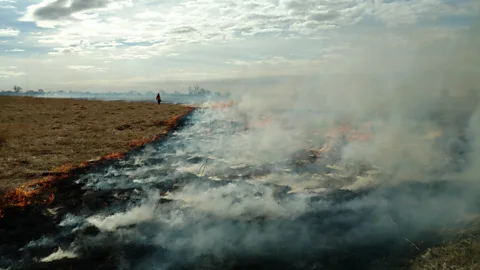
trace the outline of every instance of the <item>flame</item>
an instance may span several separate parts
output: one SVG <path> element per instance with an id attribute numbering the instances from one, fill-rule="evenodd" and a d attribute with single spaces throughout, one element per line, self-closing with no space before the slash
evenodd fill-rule
<path id="1" fill-rule="evenodd" d="M 220 101 L 209 105 L 191 105 L 186 107 L 189 108 L 193 108 L 191 109 L 198 108 L 202 108 L 219 109 L 224 109 L 232 107 L 234 103 L 233 100 L 231 100 L 227 103 L 223 102 Z"/>
<path id="2" fill-rule="evenodd" d="M 228 103 L 220 102 L 215 103 L 209 106 L 209 108 L 215 108 L 213 109 L 224 108 L 228 108 L 232 106 L 233 104 L 233 100 L 230 100 Z"/>
<path id="3" fill-rule="evenodd" d="M 30 183 L 24 184 L 11 191 L 6 192 L 4 195 L 0 197 L 0 207 L 5 208 L 20 207 L 20 208 L 37 203 L 44 204 L 50 204 L 55 200 L 55 195 L 51 189 L 53 181 L 64 179 L 72 176 L 71 171 L 76 168 L 69 163 L 68 163 L 61 166 L 53 168 L 51 171 L 58 174 L 35 180 Z M 116 159 L 121 158 L 125 155 L 121 153 L 115 153 L 104 156 L 101 160 Z M 38 196 L 43 194 L 47 195 L 47 198 L 42 200 L 38 200 Z M 89 165 L 87 161 L 80 163 L 80 167 L 85 167 Z M 2 213 L 1 217 L 3 217 L 4 210 L 0 209 Z"/>
<path id="4" fill-rule="evenodd" d="M 348 141 L 352 142 L 353 141 L 364 141 L 371 140 L 373 135 L 371 130 L 372 124 L 368 123 L 364 124 L 360 129 L 355 130 L 351 127 L 349 119 L 344 122 L 344 123 L 337 127 L 335 127 L 325 133 L 325 137 L 331 139 L 337 139 L 343 137 Z"/>
<path id="5" fill-rule="evenodd" d="M 44 190 L 50 186 L 50 183 L 53 177 L 47 177 L 36 182 L 28 184 L 24 184 L 12 191 L 8 192 L 0 198 L 0 202 L 3 207 L 7 206 L 8 207 L 24 207 L 31 204 L 35 203 L 35 196 L 40 194 Z"/>
<path id="6" fill-rule="evenodd" d="M 311 148 L 307 150 L 318 157 L 322 155 L 327 154 L 332 151 L 338 147 L 337 143 L 339 139 L 344 139 L 349 142 L 358 141 L 367 141 L 372 139 L 373 135 L 371 129 L 371 123 L 364 124 L 360 129 L 354 130 L 350 125 L 348 120 L 342 124 L 331 129 L 324 133 L 324 136 L 327 141 L 324 144 L 320 149 L 316 148 Z M 314 134 L 321 135 L 321 132 L 316 131 Z"/>
<path id="7" fill-rule="evenodd" d="M 65 164 L 58 167 L 54 167 L 51 171 L 51 172 L 58 173 L 68 173 L 71 169 L 72 171 L 73 167 L 71 163 L 69 162 Z"/>
<path id="8" fill-rule="evenodd" d="M 118 159 L 120 159 L 126 156 L 122 153 L 112 153 L 110 154 L 109 154 L 103 157 L 102 160 Z"/>
<path id="9" fill-rule="evenodd" d="M 246 129 L 249 129 L 257 127 L 260 128 L 265 127 L 269 124 L 273 122 L 275 120 L 274 116 L 270 115 L 262 117 L 260 121 L 258 122 L 253 122 L 247 121 L 246 125 Z"/>
<path id="10" fill-rule="evenodd" d="M 79 168 L 84 168 L 88 167 L 89 163 L 89 161 L 84 161 L 79 164 Z"/>
<path id="11" fill-rule="evenodd" d="M 323 153 L 329 152 L 333 147 L 332 148 L 332 143 L 330 142 L 326 142 L 322 147 L 322 148 L 318 150 L 318 152 Z"/>
<path id="12" fill-rule="evenodd" d="M 52 193 L 48 198 L 48 201 L 44 201 L 48 204 L 50 204 L 54 201 L 55 197 L 55 194 Z"/>
<path id="13" fill-rule="evenodd" d="M 308 149 L 308 153 L 309 152 L 314 155 L 318 157 L 322 156 L 322 155 L 330 152 L 335 148 L 331 145 L 333 144 L 333 140 L 331 140 L 327 142 L 319 149 L 313 148 Z"/>

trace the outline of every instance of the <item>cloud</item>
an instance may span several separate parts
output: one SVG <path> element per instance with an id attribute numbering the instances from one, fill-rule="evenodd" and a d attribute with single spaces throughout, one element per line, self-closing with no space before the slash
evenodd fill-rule
<path id="1" fill-rule="evenodd" d="M 102 67 L 98 67 L 87 65 L 70 65 L 72 66 L 68 66 L 68 68 L 73 70 L 80 71 L 86 71 L 101 72 L 105 72 L 110 68 Z"/>
<path id="2" fill-rule="evenodd" d="M 150 43 L 148 53 L 136 52 L 132 55 L 131 50 L 142 50 L 138 47 L 127 51 L 113 47 L 105 47 L 104 50 L 110 51 L 114 59 L 146 59 L 156 55 L 162 55 L 173 47 L 184 46 L 191 44 L 207 44 L 258 36 L 279 36 L 283 34 L 287 34 L 295 36 L 308 34 L 315 31 L 353 22 L 348 16 L 352 17 L 349 11 L 342 11 L 341 7 L 336 11 L 330 11 L 326 8 L 315 10 L 310 14 L 297 14 L 285 7 L 267 2 L 257 3 L 247 2 L 243 4 L 237 4 L 233 1 L 218 2 L 208 1 L 191 1 L 181 2 L 173 6 L 160 3 L 154 5 L 157 9 L 162 10 L 161 14 L 150 11 L 146 12 L 141 2 L 132 7 L 130 13 L 124 10 L 114 15 L 105 10 L 95 10 L 99 16 L 80 17 L 88 7 L 108 6 L 108 1 L 101 1 L 90 5 L 90 1 L 82 5 L 76 5 L 74 0 L 68 7 L 61 1 L 45 2 L 38 5 L 30 6 L 27 13 L 22 20 L 33 21 L 40 27 L 56 27 L 57 31 L 41 36 L 35 36 L 39 43 L 53 45 L 56 51 L 79 53 L 92 50 L 95 48 L 76 44 L 80 39 L 88 40 L 91 44 L 116 42 L 129 43 Z M 61 19 L 75 15 L 75 23 Z M 223 16 L 215 16 L 218 10 Z"/>
<path id="3" fill-rule="evenodd" d="M 16 9 L 16 7 L 12 5 L 0 5 L 0 9 Z"/>
<path id="4" fill-rule="evenodd" d="M 308 16 L 308 19 L 311 20 L 319 22 L 330 20 L 337 18 L 337 17 L 341 15 L 338 12 L 334 11 L 322 11 L 324 12 L 319 12 L 313 13 Z"/>
<path id="5" fill-rule="evenodd" d="M 93 66 L 84 66 L 78 65 L 75 65 L 71 66 L 67 66 L 71 69 L 78 70 L 87 70 L 92 69 L 95 67 Z"/>
<path id="6" fill-rule="evenodd" d="M 154 19 L 156 20 L 161 19 L 162 15 L 161 13 L 152 11 L 145 11 L 147 12 L 142 12 L 135 15 L 134 16 L 135 19 L 144 20 L 149 20 Z"/>
<path id="7" fill-rule="evenodd" d="M 1 29 L 0 27 L 0 37 L 9 37 L 18 36 L 20 32 L 20 31 L 15 29 L 9 28 L 5 28 Z"/>
<path id="8" fill-rule="evenodd" d="M 0 66 L 0 78 L 4 79 L 5 78 L 9 78 L 23 75 L 26 73 L 16 71 L 17 67 L 15 66 Z"/>
<path id="9" fill-rule="evenodd" d="M 432 1 L 423 0 L 421 1 L 376 1 L 372 14 L 379 20 L 391 26 L 406 24 L 412 24 L 421 21 L 429 21 L 440 19 L 438 18 L 458 15 L 475 15 L 479 10 L 480 4 L 476 1 L 444 1 L 440 0 Z"/>
<path id="10" fill-rule="evenodd" d="M 48 0 L 44 0 L 42 3 L 35 5 L 30 6 L 28 10 L 31 14 L 33 18 L 41 20 L 59 20 L 68 18 L 72 15 L 81 12 L 111 7 L 117 7 L 122 5 L 126 3 L 130 3 L 131 1 L 98 0 L 56 0 L 52 1 Z"/>
<path id="11" fill-rule="evenodd" d="M 23 52 L 26 50 L 22 49 L 16 48 L 15 49 L 7 50 L 4 51 L 8 52 Z"/>
<path id="12" fill-rule="evenodd" d="M 41 43 L 56 43 L 54 47 L 78 51 L 67 47 L 81 39 L 86 39 L 92 43 L 122 42 L 131 43 L 156 43 L 165 46 L 183 46 L 187 44 L 204 44 L 264 36 L 324 38 L 331 29 L 353 26 L 368 18 L 383 22 L 388 25 L 397 25 L 403 23 L 414 23 L 422 18 L 427 19 L 435 18 L 442 14 L 452 14 L 466 8 L 464 4 L 456 6 L 441 1 L 419 0 L 414 3 L 407 1 L 385 3 L 380 1 L 300 1 L 296 0 L 282 1 L 267 1 L 261 2 L 249 1 L 238 3 L 232 0 L 222 1 L 184 1 L 175 3 L 165 2 L 151 3 L 124 1 L 100 0 L 76 1 L 58 0 L 56 1 L 44 1 L 37 5 L 31 5 L 22 20 L 33 21 L 40 27 L 55 27 L 59 29 L 53 34 L 37 37 Z M 109 9 L 132 5 L 128 10 L 118 10 L 114 15 Z M 75 18 L 75 23 L 66 19 Z"/>
<path id="13" fill-rule="evenodd" d="M 228 0 L 223 1 L 203 0 L 164 1 L 62 0 L 43 0 L 29 5 L 21 20 L 33 22 L 36 26 L 24 24 L 35 29 L 19 28 L 18 37 L 33 54 L 36 48 L 50 58 L 88 59 L 87 61 L 59 62 L 65 70 L 74 71 L 66 66 L 76 63 L 94 66 L 110 60 L 117 66 L 138 65 L 145 68 L 131 71 L 144 79 L 143 85 L 163 76 L 153 72 L 158 65 L 165 70 L 184 70 L 191 80 L 210 78 L 223 78 L 295 75 L 304 72 L 312 73 L 309 68 L 316 71 L 320 63 L 336 58 L 345 59 L 344 51 L 355 47 L 355 37 L 361 35 L 379 35 L 383 32 L 391 32 L 390 39 L 400 43 L 411 38 L 408 34 L 398 34 L 398 30 L 407 29 L 412 32 L 425 30 L 425 34 L 414 36 L 422 41 L 452 39 L 457 30 L 445 23 L 439 23 L 439 19 L 457 15 L 455 23 L 464 27 L 467 23 L 461 20 L 479 10 L 480 2 L 472 0 L 453 1 L 439 0 L 400 1 L 360 0 L 325 1 L 301 0 L 240 1 Z M 121 73 L 113 73 L 114 66 L 107 71 L 114 77 Z M 342 48 L 332 53 L 326 50 L 334 47 Z M 14 46 L 0 48 L 4 52 Z M 11 37 L 16 30 L 9 28 Z M 432 24 L 437 30 L 430 31 Z M 331 69 L 340 69 L 333 65 Z M 120 8 L 126 5 L 130 8 Z"/>

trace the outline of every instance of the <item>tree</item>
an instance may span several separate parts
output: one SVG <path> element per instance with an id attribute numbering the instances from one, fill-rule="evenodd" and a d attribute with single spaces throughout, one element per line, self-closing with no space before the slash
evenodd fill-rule
<path id="1" fill-rule="evenodd" d="M 192 95 L 198 95 L 200 90 L 200 87 L 197 85 L 196 85 L 192 88 L 193 87 L 189 87 L 189 94 Z"/>
<path id="2" fill-rule="evenodd" d="M 20 86 L 15 85 L 13 88 L 13 90 L 15 93 L 19 93 L 22 89 Z"/>
<path id="3" fill-rule="evenodd" d="M 210 95 L 211 95 L 211 91 L 207 90 L 203 88 L 201 88 L 197 85 L 196 85 L 192 88 L 193 87 L 189 87 L 189 95 L 203 96 Z"/>

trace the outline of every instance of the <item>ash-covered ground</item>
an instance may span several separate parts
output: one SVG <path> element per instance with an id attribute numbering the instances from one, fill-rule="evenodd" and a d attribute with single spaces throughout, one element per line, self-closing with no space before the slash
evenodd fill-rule
<path id="1" fill-rule="evenodd" d="M 277 112 L 263 118 L 255 118 L 235 106 L 228 108 L 198 110 L 188 117 L 184 127 L 162 142 L 154 143 L 122 160 L 101 168 L 92 169 L 76 178 L 58 183 L 55 202 L 48 206 L 29 206 L 24 209 L 7 212 L 0 225 L 4 238 L 0 247 L 0 267 L 14 269 L 391 269 L 408 268 L 410 259 L 444 240 L 438 233 L 444 228 L 461 228 L 479 209 L 479 185 L 468 175 L 474 165 L 474 144 L 457 133 L 432 133 L 431 127 L 408 129 L 408 135 L 381 122 L 348 123 L 319 112 Z M 314 119 L 318 125 L 310 125 Z"/>

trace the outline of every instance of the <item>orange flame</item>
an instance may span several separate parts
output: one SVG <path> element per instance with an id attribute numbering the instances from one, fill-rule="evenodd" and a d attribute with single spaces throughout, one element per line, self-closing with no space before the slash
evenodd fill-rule
<path id="1" fill-rule="evenodd" d="M 48 202 L 48 204 L 52 203 L 55 199 L 55 194 L 52 193 L 49 197 L 48 200 L 47 204 Z"/>
<path id="2" fill-rule="evenodd" d="M 89 161 L 84 161 L 79 164 L 79 168 L 84 168 L 88 167 L 89 163 Z"/>
<path id="3" fill-rule="evenodd" d="M 367 141 L 372 139 L 373 135 L 371 129 L 371 125 L 369 122 L 360 128 L 355 130 L 351 128 L 350 123 L 347 121 L 341 125 L 333 128 L 324 133 L 324 137 L 328 140 L 320 149 L 316 148 L 311 148 L 308 150 L 317 156 L 328 153 L 332 151 L 336 148 L 335 142 L 342 137 L 350 142 L 357 141 Z M 314 134 L 318 135 L 322 132 L 316 132 Z"/>
<path id="4" fill-rule="evenodd" d="M 233 100 L 231 100 L 227 103 L 223 102 L 220 101 L 209 105 L 195 105 L 187 106 L 187 108 L 202 108 L 219 109 L 223 109 L 227 108 L 232 107 L 234 103 Z"/>
<path id="5" fill-rule="evenodd" d="M 275 119 L 274 117 L 270 115 L 271 116 L 266 116 L 262 118 L 259 122 L 252 122 L 248 121 L 246 125 L 246 128 L 249 129 L 257 127 L 265 127 L 269 124 L 273 122 Z"/>
<path id="6" fill-rule="evenodd" d="M 347 119 L 341 126 L 337 127 L 334 128 L 328 131 L 325 135 L 325 137 L 332 139 L 336 139 L 345 136 L 346 140 L 351 142 L 352 141 L 366 141 L 372 139 L 371 124 L 367 122 L 364 126 L 359 129 L 355 130 L 351 127 L 350 123 Z"/>
<path id="7" fill-rule="evenodd" d="M 68 163 L 65 164 L 58 167 L 54 167 L 51 171 L 55 173 L 68 173 L 71 169 L 72 171 L 73 167 L 72 164 L 68 162 Z"/>
<path id="8" fill-rule="evenodd" d="M 227 103 L 222 102 L 218 102 L 210 106 L 210 108 L 228 108 L 232 106 L 233 104 L 233 100 L 231 100 Z"/>
<path id="9" fill-rule="evenodd" d="M 30 184 L 26 184 L 22 185 L 14 190 L 6 193 L 5 195 L 0 198 L 0 205 L 8 207 L 24 207 L 31 204 L 35 203 L 35 196 L 40 194 L 43 190 L 50 186 L 50 182 L 52 177 L 48 177 L 46 178 Z"/>
<path id="10" fill-rule="evenodd" d="M 118 159 L 120 159 L 126 156 L 122 153 L 112 153 L 110 154 L 109 154 L 103 157 L 102 160 Z"/>

